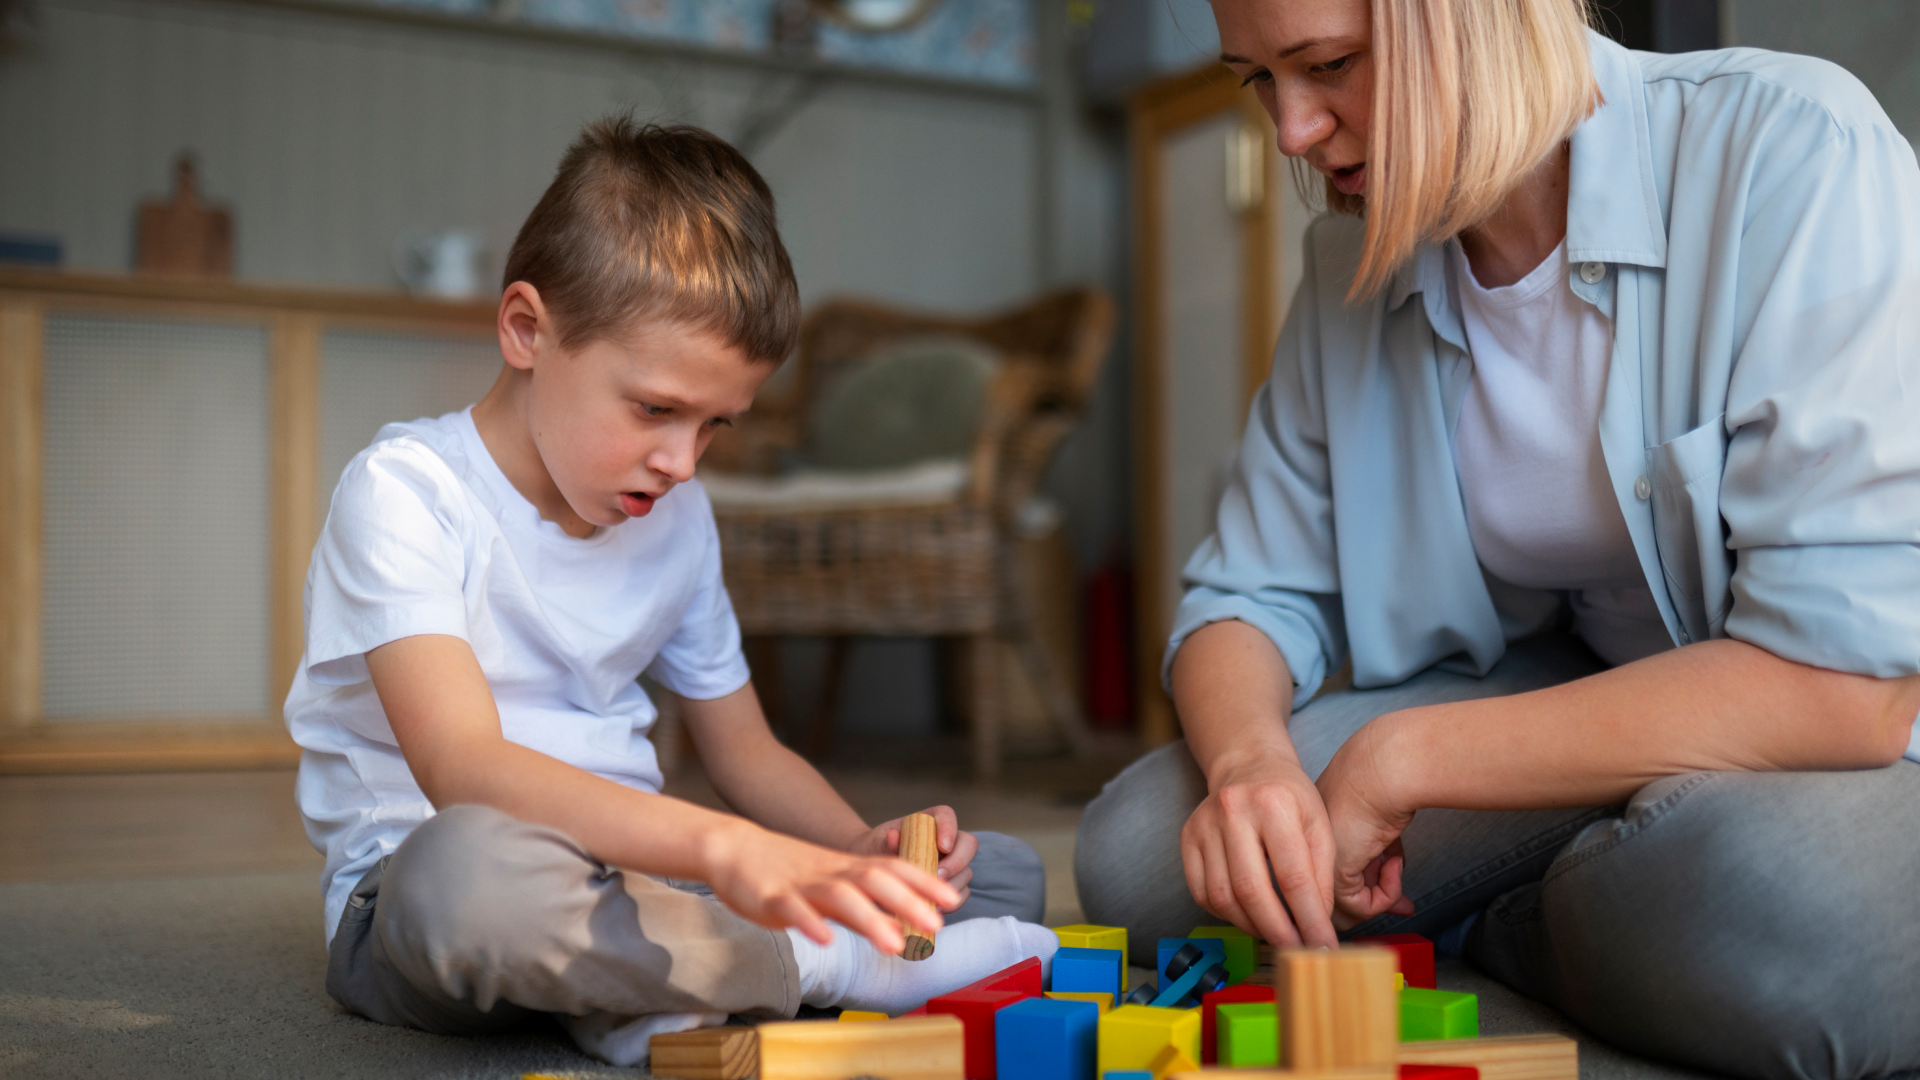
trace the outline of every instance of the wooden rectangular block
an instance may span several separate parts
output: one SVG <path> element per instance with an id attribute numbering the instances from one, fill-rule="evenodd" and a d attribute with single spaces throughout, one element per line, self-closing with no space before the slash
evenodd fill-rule
<path id="1" fill-rule="evenodd" d="M 1083 924 L 1077 924 L 1055 928 L 1055 933 L 1062 947 L 1102 949 L 1118 949 L 1122 952 L 1121 981 L 1120 991 L 1124 994 L 1128 989 L 1129 964 L 1127 931 L 1123 928 Z"/>
<path id="2" fill-rule="evenodd" d="M 873 1023 L 779 1022 L 759 1026 L 759 1080 L 849 1080 L 856 1077 L 878 1077 L 887 1080 L 963 1080 L 964 1040 L 962 1023 L 953 1016 L 929 1016 Z"/>
<path id="3" fill-rule="evenodd" d="M 744 1080 L 757 1072 L 758 1062 L 756 1028 L 741 1026 L 721 1026 L 653 1036 L 649 1041 L 652 1073 L 659 1080 Z"/>
<path id="4" fill-rule="evenodd" d="M 1412 987 L 1399 991 L 1399 1037 L 1405 1041 L 1475 1038 L 1479 1035 L 1477 997 L 1470 994 Z"/>
<path id="5" fill-rule="evenodd" d="M 1123 954 L 1117 949 L 1095 949 L 1061 946 L 1052 958 L 1050 989 L 1065 992 L 1107 992 L 1117 998 L 1122 984 Z"/>
<path id="6" fill-rule="evenodd" d="M 890 1019 L 885 1013 L 868 1011 L 852 1010 L 843 1010 L 837 1017 L 838 1022 L 860 1022 L 883 1021 Z"/>
<path id="7" fill-rule="evenodd" d="M 1403 1064 L 1474 1066 L 1480 1070 L 1480 1080 L 1579 1080 L 1577 1042 L 1557 1034 L 1470 1039 L 1455 1039 L 1401 1043 L 1397 1059 Z"/>
<path id="8" fill-rule="evenodd" d="M 1109 1071 L 1151 1069 L 1156 1058 L 1164 1048 L 1173 1047 L 1195 1062 L 1199 1061 L 1200 1017 L 1197 1011 L 1164 1009 L 1137 1005 L 1123 1005 L 1100 1017 L 1098 1032 L 1098 1071 L 1103 1075 Z"/>
<path id="9" fill-rule="evenodd" d="M 1216 1067 L 1184 1072 L 1173 1073 L 1158 1080 L 1398 1080 L 1395 1067 L 1371 1067 L 1310 1071 L 1298 1071 L 1283 1069 L 1236 1068 Z"/>
<path id="10" fill-rule="evenodd" d="M 995 1013 L 995 1042 L 998 1080 L 1095 1080 L 1097 1046 L 1097 1025 L 1102 1010 L 1093 1002 L 1030 997 Z"/>
<path id="11" fill-rule="evenodd" d="M 1015 990 L 962 990 L 931 999 L 927 1004 L 929 1015 L 953 1015 L 963 1023 L 965 1049 L 963 1070 L 966 1080 L 997 1080 L 996 1015 L 998 1011 L 1016 1003 L 1039 996 Z"/>
<path id="12" fill-rule="evenodd" d="M 1217 1013 L 1217 1048 L 1216 1059 L 1220 1065 L 1236 1068 L 1253 1067 L 1273 1068 L 1279 1064 L 1279 1032 L 1276 1006 L 1270 1002 L 1240 1002 L 1219 1005 Z"/>
<path id="13" fill-rule="evenodd" d="M 1395 956 L 1391 951 L 1374 947 L 1347 947 L 1336 951 L 1301 949 L 1281 950 L 1274 955 L 1274 986 L 1281 1024 L 1282 1061 L 1289 1069 L 1300 1071 L 1393 1066 L 1399 1031 L 1399 1011 L 1394 986 Z"/>

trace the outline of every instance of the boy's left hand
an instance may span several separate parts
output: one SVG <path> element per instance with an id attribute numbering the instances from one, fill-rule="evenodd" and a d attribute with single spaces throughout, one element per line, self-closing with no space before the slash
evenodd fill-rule
<path id="1" fill-rule="evenodd" d="M 969 883 L 972 875 L 971 861 L 978 849 L 978 841 L 972 834 L 959 830 L 955 811 L 950 806 L 940 805 L 921 811 L 936 819 L 936 844 L 941 854 L 937 867 L 937 876 L 951 886 L 959 895 L 959 904 L 945 910 L 950 912 L 966 902 L 970 895 Z M 898 855 L 901 819 L 897 818 L 878 825 L 856 837 L 847 849 L 850 853 L 866 855 Z"/>

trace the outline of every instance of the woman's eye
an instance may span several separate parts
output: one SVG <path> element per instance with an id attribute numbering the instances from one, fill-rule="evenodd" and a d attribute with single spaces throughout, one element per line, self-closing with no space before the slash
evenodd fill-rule
<path id="1" fill-rule="evenodd" d="M 1327 73 L 1337 73 L 1346 69 L 1352 59 L 1351 55 L 1341 57 L 1318 66 L 1320 71 Z"/>
<path id="2" fill-rule="evenodd" d="M 1271 75 L 1269 71 L 1265 69 L 1260 69 L 1250 74 L 1244 79 L 1240 85 L 1244 87 L 1257 82 L 1267 82 L 1271 81 Z"/>

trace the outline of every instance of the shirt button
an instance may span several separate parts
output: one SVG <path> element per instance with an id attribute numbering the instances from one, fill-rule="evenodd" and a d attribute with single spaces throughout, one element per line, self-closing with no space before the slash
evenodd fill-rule
<path id="1" fill-rule="evenodd" d="M 1607 267 L 1604 263 L 1596 261 L 1583 262 L 1579 270 L 1580 277 L 1587 284 L 1598 284 L 1605 276 Z"/>
<path id="2" fill-rule="evenodd" d="M 1634 487 L 1634 491 L 1637 498 L 1644 501 L 1650 498 L 1651 490 L 1651 485 L 1649 479 L 1643 475 L 1636 479 Z"/>

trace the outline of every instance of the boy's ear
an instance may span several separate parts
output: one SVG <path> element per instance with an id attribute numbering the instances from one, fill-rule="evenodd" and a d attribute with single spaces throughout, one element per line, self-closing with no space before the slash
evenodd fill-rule
<path id="1" fill-rule="evenodd" d="M 506 288 L 501 298 L 497 321 L 497 329 L 503 358 L 513 368 L 531 371 L 543 337 L 552 338 L 553 322 L 536 288 L 526 281 L 515 281 Z"/>

